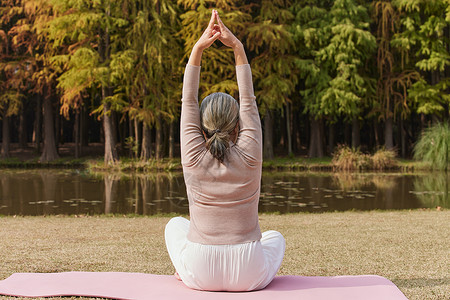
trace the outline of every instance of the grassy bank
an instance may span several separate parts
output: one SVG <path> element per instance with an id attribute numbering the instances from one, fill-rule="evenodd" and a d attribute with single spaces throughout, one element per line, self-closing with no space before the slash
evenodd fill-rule
<path id="1" fill-rule="evenodd" d="M 155 160 L 153 159 L 146 161 L 124 158 L 115 164 L 104 165 L 103 158 L 94 158 L 90 157 L 77 159 L 66 157 L 47 163 L 40 163 L 38 159 L 26 160 L 12 159 L 0 160 L 0 168 L 19 168 L 23 169 L 40 168 L 80 168 L 87 169 L 93 172 L 101 172 L 105 171 L 112 172 L 140 172 L 144 173 L 151 172 L 169 172 L 182 170 L 180 158 Z M 273 170 L 284 171 L 333 171 L 332 157 L 316 158 L 296 157 L 292 158 L 286 157 L 279 157 L 271 160 L 265 160 L 263 163 L 263 169 L 269 171 Z M 396 159 L 395 167 L 389 168 L 390 171 L 408 172 L 423 171 L 431 171 L 430 167 L 427 163 L 404 159 Z"/>
<path id="2" fill-rule="evenodd" d="M 285 257 L 279 275 L 289 274 L 315 276 L 374 274 L 386 277 L 395 283 L 409 299 L 443 299 L 450 294 L 450 282 L 449 277 L 450 262 L 448 258 L 450 223 L 450 211 L 415 210 L 409 211 L 324 213 L 320 214 L 260 215 L 261 226 L 263 230 L 274 229 L 279 231 L 286 237 L 287 247 Z M 0 280 L 16 272 L 110 271 L 139 272 L 171 275 L 174 271 L 165 249 L 163 231 L 169 217 L 72 217 L 55 216 L 51 217 L 0 217 L 0 252 L 2 256 L 0 263 Z"/>

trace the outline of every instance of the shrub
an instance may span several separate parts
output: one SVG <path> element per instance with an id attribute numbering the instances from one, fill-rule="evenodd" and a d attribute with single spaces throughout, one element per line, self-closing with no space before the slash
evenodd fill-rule
<path id="1" fill-rule="evenodd" d="M 391 169 L 397 166 L 397 164 L 395 160 L 396 154 L 394 150 L 379 149 L 376 153 L 371 156 L 372 167 L 375 169 L 380 170 Z"/>
<path id="2" fill-rule="evenodd" d="M 414 147 L 414 158 L 416 159 L 425 161 L 430 163 L 433 168 L 448 171 L 450 144 L 450 128 L 448 123 L 443 124 L 439 123 L 424 130 L 418 140 Z"/>
<path id="3" fill-rule="evenodd" d="M 339 145 L 336 151 L 333 155 L 332 162 L 333 167 L 338 170 L 357 170 L 366 169 L 370 168 L 370 159 L 368 155 L 364 154 L 358 149 L 353 149 L 345 145 Z"/>

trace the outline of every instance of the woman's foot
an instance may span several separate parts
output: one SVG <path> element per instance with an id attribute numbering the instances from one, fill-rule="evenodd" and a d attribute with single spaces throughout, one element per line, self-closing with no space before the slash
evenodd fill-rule
<path id="1" fill-rule="evenodd" d="M 175 271 L 174 275 L 177 280 L 181 281 L 181 279 L 178 273 L 176 272 Z"/>

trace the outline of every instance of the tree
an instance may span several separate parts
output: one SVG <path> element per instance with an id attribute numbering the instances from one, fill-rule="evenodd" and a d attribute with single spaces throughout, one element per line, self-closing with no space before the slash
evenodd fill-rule
<path id="1" fill-rule="evenodd" d="M 377 25 L 377 68 L 378 72 L 377 91 L 377 99 L 373 109 L 378 113 L 379 118 L 385 120 L 385 129 L 384 134 L 385 148 L 389 150 L 394 149 L 393 130 L 393 121 L 398 114 L 402 120 L 406 119 L 410 111 L 410 104 L 408 103 L 407 90 L 414 81 L 418 79 L 419 75 L 413 68 L 409 70 L 401 67 L 399 61 L 401 57 L 399 52 L 392 47 L 391 43 L 393 36 L 397 33 L 399 25 L 399 13 L 390 1 L 378 1 L 374 3 L 374 18 Z M 405 154 L 405 146 L 402 142 L 402 153 Z M 401 128 L 403 135 L 404 130 Z"/>
<path id="2" fill-rule="evenodd" d="M 116 2 L 108 0 L 96 1 L 96 2 L 76 0 L 67 1 L 63 0 L 51 0 L 56 16 L 55 18 L 47 23 L 46 33 L 56 49 L 61 53 L 53 58 L 54 65 L 60 68 L 63 73 L 58 79 L 58 88 L 62 89 L 61 112 L 67 116 L 70 108 L 78 109 L 82 105 L 82 101 L 90 90 L 100 94 L 101 104 L 94 112 L 99 113 L 103 118 L 103 125 L 105 145 L 104 163 L 113 163 L 117 161 L 118 157 L 116 149 L 115 130 L 111 115 L 113 110 L 118 110 L 127 103 L 118 102 L 118 97 L 114 97 L 114 90 L 111 66 L 111 57 L 119 50 L 117 45 L 128 22 L 122 18 L 122 1 Z"/>
<path id="3" fill-rule="evenodd" d="M 36 62 L 34 50 L 38 44 L 36 36 L 32 31 L 31 26 L 33 18 L 29 12 L 28 6 L 22 0 L 10 0 L 6 1 L 2 1 L 0 15 L 0 76 L 2 80 L 0 83 L 0 109 L 2 110 L 3 128 L 2 157 L 9 157 L 10 130 L 10 117 L 18 114 L 23 107 L 23 102 L 26 94 L 32 91 L 33 82 L 32 75 L 36 68 Z"/>
<path id="4" fill-rule="evenodd" d="M 284 0 L 270 1 L 264 0 L 259 6 L 255 6 L 252 14 L 255 16 L 252 23 L 248 27 L 247 46 L 251 53 L 252 60 L 251 61 L 255 85 L 255 95 L 259 102 L 260 113 L 264 116 L 264 149 L 263 153 L 265 158 L 273 158 L 273 114 L 275 110 L 287 109 L 288 113 L 286 115 L 289 123 L 290 114 L 289 109 L 290 96 L 294 91 L 297 80 L 295 69 L 295 58 L 293 54 L 294 43 L 292 35 L 288 25 L 292 21 L 294 16 L 288 8 L 292 5 L 292 1 Z M 288 144 L 291 145 L 291 135 L 287 134 Z"/>
<path id="5" fill-rule="evenodd" d="M 179 21 L 176 7 L 172 1 L 163 0 L 159 1 L 141 0 L 143 1 L 130 1 L 127 6 L 126 17 L 130 25 L 123 41 L 122 50 L 112 57 L 112 75 L 114 82 L 120 88 L 115 97 L 123 97 L 123 101 L 129 100 L 129 105 L 123 109 L 134 122 L 136 131 L 141 121 L 143 125 L 143 136 L 141 158 L 147 161 L 151 156 L 151 129 L 157 122 L 161 116 L 170 122 L 174 120 L 179 104 L 181 78 L 180 74 L 181 70 L 177 59 L 181 56 L 181 44 L 176 34 L 179 29 Z M 139 145 L 139 134 L 135 134 L 135 142 Z M 159 124 L 158 132 L 163 130 Z"/>
<path id="6" fill-rule="evenodd" d="M 354 132 L 359 133 L 358 119 L 362 113 L 367 100 L 373 92 L 373 80 L 365 74 L 364 69 L 366 63 L 376 46 L 375 39 L 369 30 L 369 16 L 366 7 L 358 4 L 353 0 L 336 0 L 332 4 L 330 10 L 326 9 L 331 5 L 328 1 L 319 1 L 317 5 L 297 6 L 296 10 L 295 33 L 296 40 L 299 47 L 300 57 L 297 62 L 301 75 L 305 80 L 301 93 L 303 97 L 305 108 L 305 112 L 312 116 L 310 149 L 309 156 L 323 156 L 321 120 L 326 119 L 331 123 L 335 123 L 340 116 L 348 121 L 352 121 L 355 127 Z"/>
<path id="7" fill-rule="evenodd" d="M 448 0 L 437 0 L 433 1 L 421 0 L 414 1 L 402 0 L 394 0 L 393 3 L 399 10 L 401 14 L 400 21 L 401 26 L 399 31 L 394 37 L 391 44 L 401 50 L 405 63 L 411 60 L 420 71 L 420 77 L 408 90 L 409 97 L 416 103 L 418 113 L 430 114 L 436 116 L 442 120 L 448 120 L 449 116 L 450 98 L 449 90 L 450 82 L 450 76 L 449 72 L 450 64 L 449 46 L 450 42 L 449 32 L 450 26 L 450 4 Z"/>
<path id="8" fill-rule="evenodd" d="M 329 7 L 329 1 L 318 1 L 311 5 L 308 0 L 303 2 L 296 2 L 292 8 L 295 15 L 295 19 L 291 27 L 297 51 L 296 65 L 298 69 L 299 75 L 303 80 L 298 88 L 304 108 L 304 113 L 309 114 L 310 118 L 311 128 L 309 148 L 309 157 L 321 157 L 324 155 L 323 148 L 323 132 L 321 129 L 324 116 L 320 108 L 320 103 L 324 92 L 328 86 L 331 76 L 332 69 L 330 63 L 319 59 L 317 53 L 326 46 L 327 42 L 330 38 L 328 14 L 326 7 Z"/>

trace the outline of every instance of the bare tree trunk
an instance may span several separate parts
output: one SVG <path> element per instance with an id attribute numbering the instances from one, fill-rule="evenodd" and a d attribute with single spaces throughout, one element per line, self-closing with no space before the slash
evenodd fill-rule
<path id="1" fill-rule="evenodd" d="M 25 149 L 27 146 L 27 131 L 25 111 L 25 107 L 22 107 L 19 118 L 19 146 L 21 149 Z"/>
<path id="2" fill-rule="evenodd" d="M 42 133 L 42 100 L 40 96 L 35 96 L 35 99 L 37 99 L 35 115 L 34 132 L 34 137 L 33 141 L 35 142 L 35 148 L 37 153 L 40 153 L 41 149 Z"/>
<path id="3" fill-rule="evenodd" d="M 287 101 L 286 106 L 286 126 L 287 136 L 288 150 L 288 154 L 289 156 L 293 155 L 292 144 L 291 125 L 291 114 L 290 105 Z"/>
<path id="4" fill-rule="evenodd" d="M 143 126 L 143 137 L 141 155 L 141 159 L 143 160 L 147 160 L 151 158 L 152 157 L 151 146 L 151 137 L 152 139 L 151 133 L 151 129 L 144 121 Z"/>
<path id="5" fill-rule="evenodd" d="M 384 130 L 385 146 L 386 150 L 392 150 L 394 149 L 393 130 L 393 119 L 392 117 L 388 117 L 385 121 L 385 132 Z"/>
<path id="6" fill-rule="evenodd" d="M 375 118 L 374 117 L 373 124 L 374 135 L 375 143 L 376 147 L 379 147 L 381 143 L 380 143 L 379 126 L 378 126 L 379 124 Z"/>
<path id="7" fill-rule="evenodd" d="M 324 156 L 323 145 L 323 140 L 321 132 L 321 120 L 317 120 L 313 118 L 311 121 L 311 133 L 309 151 L 308 157 L 322 157 Z"/>
<path id="8" fill-rule="evenodd" d="M 273 139 L 273 125 L 272 114 L 270 110 L 266 110 L 266 113 L 264 117 L 264 138 L 263 153 L 264 159 L 272 159 L 274 158 Z"/>
<path id="9" fill-rule="evenodd" d="M 141 143 L 141 128 L 139 120 L 136 118 L 135 117 L 134 122 L 135 138 L 136 148 L 133 154 L 135 158 L 138 158 L 138 154 L 140 153 Z"/>
<path id="10" fill-rule="evenodd" d="M 61 123 L 61 117 L 59 113 L 59 109 L 60 105 L 59 106 L 59 101 L 57 101 L 57 105 L 56 112 L 54 115 L 55 123 L 54 121 L 55 131 L 55 145 L 56 149 L 58 149 L 61 142 L 63 144 L 64 142 L 64 140 L 61 141 L 61 132 L 62 128 Z"/>
<path id="11" fill-rule="evenodd" d="M 114 130 L 110 114 L 111 110 L 110 109 L 110 104 L 105 102 L 104 104 L 103 127 L 104 130 L 105 146 L 104 160 L 106 164 L 110 163 L 114 163 L 118 161 L 118 157 L 116 147 L 116 143 L 113 132 Z M 102 88 L 103 91 L 107 88 Z"/>
<path id="12" fill-rule="evenodd" d="M 359 121 L 357 117 L 354 117 L 352 121 L 352 148 L 358 148 L 360 145 L 360 130 Z"/>
<path id="13" fill-rule="evenodd" d="M 130 115 L 128 115 L 128 137 L 133 139 L 134 142 L 135 140 L 135 134 L 133 121 Z M 132 145 L 130 144 L 125 147 L 129 147 L 128 152 L 129 157 L 132 158 L 133 156 L 133 152 Z M 122 135 L 121 142 L 122 145 L 125 141 L 126 143 L 126 138 L 123 137 L 123 133 Z M 122 131 L 122 130 L 119 131 L 123 132 Z M 124 127 L 123 125 L 122 127 Z"/>
<path id="14" fill-rule="evenodd" d="M 75 151 L 75 158 L 79 158 L 81 156 L 81 152 L 80 133 L 80 112 L 76 110 L 75 115 L 74 133 Z"/>
<path id="15" fill-rule="evenodd" d="M 44 97 L 43 109 L 44 125 L 44 145 L 42 154 L 40 158 L 40 162 L 47 162 L 52 161 L 59 158 L 57 151 L 55 139 L 55 134 L 53 113 L 51 97 L 47 96 L 48 97 Z"/>
<path id="16" fill-rule="evenodd" d="M 3 113 L 2 132 L 2 140 L 1 157 L 4 158 L 9 158 L 10 156 L 10 118 L 7 114 L 7 108 L 5 108 Z"/>
<path id="17" fill-rule="evenodd" d="M 88 119 L 86 107 L 85 105 L 82 105 L 81 110 L 80 132 L 81 149 L 82 151 L 83 147 L 87 147 L 89 146 L 88 133 Z"/>
<path id="18" fill-rule="evenodd" d="M 158 160 L 162 158 L 162 135 L 163 127 L 161 115 L 157 117 L 156 136 L 156 142 L 155 140 L 156 146 L 156 159 L 158 159 Z"/>
<path id="19" fill-rule="evenodd" d="M 401 154 L 402 158 L 405 158 L 406 156 L 406 132 L 404 127 L 404 123 L 403 119 L 400 119 L 400 123 L 401 147 Z"/>
<path id="20" fill-rule="evenodd" d="M 105 164 L 118 162 L 118 156 L 116 148 L 117 137 L 117 133 L 115 129 L 114 117 L 114 113 L 111 109 L 111 104 L 105 101 L 107 97 L 112 95 L 112 88 L 106 84 L 102 86 L 103 117 L 103 125 L 105 144 L 105 149 L 104 158 Z M 109 27 L 101 31 L 100 35 L 99 52 L 102 63 L 103 62 L 110 58 L 110 42 Z M 110 17 L 110 8 L 108 2 L 106 10 L 106 15 Z"/>

